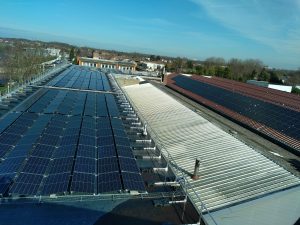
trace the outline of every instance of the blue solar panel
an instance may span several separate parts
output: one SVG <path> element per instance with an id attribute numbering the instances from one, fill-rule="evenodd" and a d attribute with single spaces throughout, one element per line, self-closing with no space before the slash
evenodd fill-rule
<path id="1" fill-rule="evenodd" d="M 50 159 L 48 158 L 41 158 L 30 156 L 32 157 L 29 157 L 27 162 L 26 162 L 25 166 L 22 171 L 22 172 L 27 173 L 35 174 L 39 174 L 43 175 L 46 171 L 47 168 L 50 161 Z"/>
<path id="2" fill-rule="evenodd" d="M 139 170 L 119 157 L 129 157 L 134 161 L 131 149 L 122 145 L 130 145 L 121 119 L 115 118 L 119 116 L 118 106 L 113 95 L 107 94 L 89 93 L 60 90 L 41 90 L 40 94 L 34 96 L 23 106 L 23 113 L 12 115 L 9 123 L 0 122 L 0 157 L 4 158 L 0 163 L 0 195 L 42 195 L 79 193 L 92 194 L 122 191 L 122 184 L 120 168 L 137 171 Z M 102 89 L 111 90 L 106 76 L 94 71 L 93 76 L 87 71 L 82 72 L 77 68 L 71 69 L 72 73 L 67 73 L 51 83 L 58 86 L 79 88 Z M 102 77 L 105 81 L 102 86 Z M 115 139 L 117 146 L 116 150 Z"/>
<path id="3" fill-rule="evenodd" d="M 119 157 L 119 160 L 121 171 L 131 172 L 135 173 L 139 173 L 140 172 L 138 167 L 137 166 L 136 160 L 132 158 Z"/>
<path id="4" fill-rule="evenodd" d="M 70 172 L 66 172 L 68 173 L 51 174 L 45 178 L 44 177 L 43 183 L 42 194 L 45 195 L 65 193 L 67 193 L 68 189 L 68 186 L 70 178 Z"/>
<path id="5" fill-rule="evenodd" d="M 95 187 L 97 179 L 97 178 L 95 174 L 91 174 L 74 172 L 72 179 L 70 191 L 71 189 L 71 192 L 86 193 L 92 194 L 97 193 L 96 186 Z"/>
<path id="6" fill-rule="evenodd" d="M 128 146 L 117 146 L 117 150 L 118 154 L 119 157 L 123 157 L 134 158 L 134 156 L 132 152 L 132 149 Z"/>
<path id="7" fill-rule="evenodd" d="M 13 181 L 13 176 L 14 178 L 15 174 L 3 174 L 1 175 L 0 173 L 0 196 L 4 196 L 10 185 Z"/>
<path id="8" fill-rule="evenodd" d="M 96 157 L 96 147 L 92 146 L 90 146 L 78 145 L 77 156 L 79 157 L 94 158 Z"/>
<path id="9" fill-rule="evenodd" d="M 49 174 L 64 173 L 70 172 L 72 168 L 73 164 L 73 157 L 69 157 L 65 158 L 61 158 L 53 159 L 50 164 Z"/>
<path id="10" fill-rule="evenodd" d="M 109 145 L 105 146 L 100 146 L 97 148 L 98 152 L 98 158 L 100 158 L 115 157 L 116 155 L 116 150 L 114 145 Z"/>
<path id="11" fill-rule="evenodd" d="M 122 178 L 124 186 L 124 189 L 129 190 L 134 190 L 142 192 L 146 192 L 144 182 L 140 174 L 136 173 L 124 172 L 122 172 Z"/>
<path id="12" fill-rule="evenodd" d="M 56 149 L 53 154 L 52 157 L 53 158 L 60 158 L 73 157 L 75 154 L 76 149 L 76 145 L 64 145 L 66 146 L 61 146 L 57 148 Z"/>
<path id="13" fill-rule="evenodd" d="M 24 195 L 36 195 L 38 191 L 40 185 L 43 178 L 43 176 L 41 175 L 32 174 L 24 173 L 20 173 L 20 174 L 13 185 L 12 186 L 9 191 L 9 193 L 13 194 Z"/>
<path id="14" fill-rule="evenodd" d="M 19 157 L 15 158 L 8 158 L 1 162 L 0 165 L 0 174 L 7 174 L 14 173 L 18 172 L 20 167 L 24 164 L 25 160 L 25 157 Z"/>
<path id="15" fill-rule="evenodd" d="M 33 156 L 43 158 L 49 158 L 52 156 L 54 149 L 55 151 L 55 146 L 51 146 L 39 144 L 38 143 L 31 154 Z"/>
<path id="16" fill-rule="evenodd" d="M 300 113 L 290 109 L 283 107 L 267 102 L 232 91 L 191 79 L 185 76 L 177 76 L 172 79 L 176 82 L 177 86 L 190 91 L 216 103 L 238 113 L 268 126 L 291 137 L 298 139 L 300 132 L 299 133 L 300 127 Z"/>
<path id="17" fill-rule="evenodd" d="M 100 174 L 105 173 L 118 172 L 119 170 L 118 162 L 116 157 L 112 157 L 110 158 L 99 158 L 97 162 L 98 162 L 98 173 Z"/>
<path id="18" fill-rule="evenodd" d="M 99 193 L 112 192 L 118 191 L 122 189 L 121 179 L 120 178 L 120 174 L 117 172 L 113 172 L 115 173 L 111 173 L 99 174 L 98 177 L 98 191 Z"/>
<path id="19" fill-rule="evenodd" d="M 91 158 L 77 157 L 75 161 L 75 165 L 74 170 L 75 172 L 84 173 L 89 173 L 93 174 L 97 173 L 97 168 L 96 170 L 97 163 L 96 159 Z"/>
<path id="20" fill-rule="evenodd" d="M 97 140 L 97 146 L 103 146 L 110 145 L 114 145 L 114 140 L 113 136 L 107 136 L 105 137 L 99 137 Z"/>

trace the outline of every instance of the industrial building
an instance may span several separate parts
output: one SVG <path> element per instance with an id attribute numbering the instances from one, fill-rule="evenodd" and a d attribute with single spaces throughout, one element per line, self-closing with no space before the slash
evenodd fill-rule
<path id="1" fill-rule="evenodd" d="M 124 71 L 135 71 L 136 69 L 137 64 L 135 62 L 131 61 L 122 60 L 122 61 L 111 60 L 95 58 L 82 57 L 78 57 L 77 62 L 78 60 L 78 65 L 82 66 L 97 67 L 95 68 L 106 69 L 114 69 Z"/>
<path id="2" fill-rule="evenodd" d="M 28 96 L 0 117 L 0 203 L 1 219 L 10 224 L 19 224 L 21 219 L 10 216 L 11 212 L 22 215 L 22 223 L 33 223 L 32 213 L 41 224 L 56 224 L 77 223 L 88 224 L 199 224 L 214 225 L 253 224 L 294 225 L 299 218 L 300 204 L 300 180 L 299 176 L 240 140 L 233 134 L 228 133 L 170 95 L 151 84 L 136 80 L 136 84 L 122 86 L 115 74 L 104 73 L 102 69 L 83 66 L 69 66 L 52 75 L 48 82 L 30 84 L 34 90 Z M 194 92 L 190 97 L 200 96 L 195 92 L 198 84 L 196 78 L 192 84 L 181 75 L 172 75 L 167 78 L 167 86 L 187 96 Z M 281 132 L 291 139 L 277 139 L 283 144 L 297 151 L 297 143 L 290 141 L 299 138 L 293 129 L 298 125 Z M 296 109 L 298 99 L 290 100 L 285 107 L 286 113 Z M 285 97 L 279 95 L 274 104 L 278 107 Z M 215 89 L 203 85 L 207 93 L 214 93 Z M 265 104 L 270 104 L 270 96 L 265 95 Z M 243 89 L 237 85 L 236 93 L 240 93 Z M 205 103 L 213 101 L 206 96 Z"/>

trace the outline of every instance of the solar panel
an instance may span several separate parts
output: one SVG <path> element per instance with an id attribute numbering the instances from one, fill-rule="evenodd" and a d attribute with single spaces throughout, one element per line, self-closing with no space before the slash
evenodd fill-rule
<path id="1" fill-rule="evenodd" d="M 70 178 L 70 172 L 66 172 L 68 173 L 50 174 L 49 176 L 45 177 L 43 181 L 43 185 L 41 193 L 44 195 L 56 194 L 67 193 L 68 189 L 68 186 Z"/>
<path id="2" fill-rule="evenodd" d="M 96 144 L 96 138 L 97 137 L 93 136 L 80 135 L 79 144 L 93 146 L 97 145 Z"/>
<path id="3" fill-rule="evenodd" d="M 136 160 L 132 158 L 119 157 L 119 160 L 121 171 L 131 172 L 135 173 L 139 173 L 140 172 L 138 167 L 137 166 Z"/>
<path id="4" fill-rule="evenodd" d="M 124 189 L 129 190 L 136 190 L 142 192 L 146 192 L 144 182 L 140 174 L 136 173 L 124 172 L 122 172 L 122 178 L 124 186 Z"/>
<path id="5" fill-rule="evenodd" d="M 43 134 L 41 138 L 39 139 L 39 143 L 46 145 L 51 145 L 53 146 L 57 145 L 60 140 L 60 137 L 55 135 Z"/>
<path id="6" fill-rule="evenodd" d="M 18 157 L 16 158 L 8 158 L 1 162 L 0 165 L 0 174 L 7 174 L 14 173 L 18 172 L 20 167 L 22 166 L 25 161 L 26 158 L 24 157 Z"/>
<path id="7" fill-rule="evenodd" d="M 212 85 L 199 81 L 194 80 L 184 76 L 177 76 L 172 79 L 176 82 L 177 86 L 192 92 L 201 96 L 218 104 L 236 112 L 242 115 L 264 124 L 280 132 L 284 131 L 286 135 L 296 138 L 294 130 L 295 128 L 299 131 L 299 119 L 296 127 L 294 122 L 290 118 L 300 118 L 299 112 L 267 102 L 248 96 L 240 94 L 240 93 L 228 90 Z"/>
<path id="8" fill-rule="evenodd" d="M 13 176 L 14 178 L 15 174 L 2 174 L 4 175 L 0 175 L 0 196 L 3 196 L 6 192 L 8 189 L 10 185 L 13 181 Z"/>
<path id="9" fill-rule="evenodd" d="M 101 137 L 97 138 L 97 146 L 113 145 L 114 145 L 114 140 L 113 136 L 108 136 L 104 137 Z"/>
<path id="10" fill-rule="evenodd" d="M 115 140 L 116 145 L 129 146 L 130 146 L 130 143 L 128 138 L 126 137 L 121 137 L 117 136 L 116 135 Z"/>
<path id="11" fill-rule="evenodd" d="M 97 148 L 98 152 L 98 158 L 100 158 L 115 157 L 116 155 L 116 150 L 114 145 L 109 145 L 105 146 L 100 146 Z"/>
<path id="12" fill-rule="evenodd" d="M 98 177 L 98 193 L 114 192 L 122 189 L 121 179 L 120 178 L 120 174 L 117 172 L 113 172 L 115 173 L 111 173 L 99 174 Z"/>
<path id="13" fill-rule="evenodd" d="M 20 174 L 13 185 L 12 186 L 9 191 L 9 193 L 13 194 L 24 195 L 36 195 L 38 191 L 40 185 L 43 178 L 43 176 L 41 175 L 32 174 L 24 173 L 20 173 Z"/>
<path id="14" fill-rule="evenodd" d="M 48 158 L 41 158 L 30 156 L 32 157 L 29 157 L 26 163 L 24 168 L 23 168 L 22 172 L 35 174 L 39 174 L 43 175 L 45 172 L 47 168 L 50 161 L 50 159 Z"/>
<path id="15" fill-rule="evenodd" d="M 47 145 L 37 144 L 32 153 L 31 152 L 31 156 L 39 157 L 44 158 L 50 158 L 52 155 L 55 149 L 55 146 L 51 146 Z"/>
<path id="16" fill-rule="evenodd" d="M 63 136 L 61 139 L 60 145 L 76 145 L 78 141 L 78 135 L 70 135 L 68 136 Z"/>
<path id="17" fill-rule="evenodd" d="M 91 174 L 74 172 L 72 179 L 70 191 L 71 189 L 71 192 L 86 193 L 92 194 L 97 193 L 96 186 L 96 182 L 97 178 L 95 174 Z"/>
<path id="18" fill-rule="evenodd" d="M 84 173 L 90 173 L 94 174 L 98 172 L 97 171 L 96 167 L 97 163 L 96 159 L 91 158 L 77 157 L 75 161 L 75 165 L 74 170 L 75 172 Z"/>
<path id="19" fill-rule="evenodd" d="M 77 156 L 79 157 L 94 158 L 96 157 L 96 147 L 92 146 L 78 145 Z"/>
<path id="20" fill-rule="evenodd" d="M 9 145 L 0 143 L 0 158 L 4 156 L 12 147 L 12 145 Z"/>
<path id="21" fill-rule="evenodd" d="M 130 147 L 126 146 L 117 146 L 117 148 L 118 156 L 121 157 L 134 158 L 134 156 L 132 152 L 132 149 Z"/>
<path id="22" fill-rule="evenodd" d="M 56 149 L 53 154 L 52 157 L 53 158 L 60 158 L 73 157 L 75 154 L 76 149 L 76 145 L 64 145 L 66 146 L 61 146 L 57 148 Z"/>
<path id="23" fill-rule="evenodd" d="M 64 173 L 70 172 L 72 168 L 73 164 L 73 157 L 69 157 L 65 158 L 61 158 L 53 159 L 50 164 L 49 174 Z"/>
<path id="24" fill-rule="evenodd" d="M 7 116 L 9 123 L 0 122 L 0 157 L 4 158 L 0 162 L 0 194 L 27 195 L 40 195 L 82 193 L 92 194 L 122 191 L 122 183 L 120 171 L 120 166 L 139 172 L 131 164 L 121 159 L 119 165 L 119 156 L 126 157 L 133 159 L 131 149 L 122 145 L 130 145 L 121 119 L 115 118 L 120 114 L 114 96 L 109 94 L 89 93 L 60 90 L 41 90 L 38 95 L 33 95 L 22 108 L 22 113 Z M 54 79 L 51 85 L 88 89 L 102 89 L 111 90 L 105 75 L 95 72 L 82 71 L 75 68 L 72 73 L 65 73 L 58 79 Z M 102 77 L 105 83 L 103 87 L 102 83 Z M 117 151 L 115 145 L 115 139 L 117 144 Z"/>
<path id="25" fill-rule="evenodd" d="M 100 158 L 97 160 L 98 164 L 98 173 L 100 174 L 105 173 L 118 172 L 119 170 L 118 162 L 116 157 L 111 157 L 113 158 Z"/>

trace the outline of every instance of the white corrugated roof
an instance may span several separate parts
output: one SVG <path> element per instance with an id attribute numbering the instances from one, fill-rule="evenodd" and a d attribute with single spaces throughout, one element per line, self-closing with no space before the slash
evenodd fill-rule
<path id="1" fill-rule="evenodd" d="M 296 177 L 275 163 L 265 157 L 239 140 L 219 128 L 181 104 L 171 97 L 150 84 L 135 85 L 124 87 L 125 92 L 137 110 L 139 115 L 146 121 L 151 130 L 151 134 L 159 147 L 163 149 L 165 156 L 169 153 L 176 164 L 174 171 L 180 177 L 182 171 L 191 184 L 187 189 L 189 196 L 196 206 L 201 207 L 201 203 L 195 193 L 199 195 L 209 210 L 214 210 L 254 198 L 277 191 L 292 187 L 300 184 L 300 179 Z M 197 157 L 201 158 L 200 173 L 201 178 L 195 181 L 190 178 L 190 173 L 193 173 L 195 158 Z"/>

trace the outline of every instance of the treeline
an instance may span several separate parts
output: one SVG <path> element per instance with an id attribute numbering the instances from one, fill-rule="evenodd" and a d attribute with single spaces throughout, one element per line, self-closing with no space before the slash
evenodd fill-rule
<path id="1" fill-rule="evenodd" d="M 287 71 L 267 69 L 261 60 L 255 59 L 249 59 L 243 60 L 234 58 L 226 61 L 222 58 L 215 57 L 211 57 L 202 62 L 197 62 L 185 59 L 179 58 L 175 59 L 172 63 L 167 64 L 168 71 L 175 72 L 179 72 L 196 74 L 201 75 L 215 76 L 244 82 L 248 80 L 254 79 L 262 81 L 268 81 L 272 83 L 282 83 L 282 79 L 288 75 Z"/>
<path id="2" fill-rule="evenodd" d="M 2 67 L 2 72 L 7 80 L 14 81 L 20 83 L 31 79 L 31 77 L 42 72 L 42 68 L 41 63 L 54 59 L 56 57 L 50 56 L 45 56 L 40 48 L 31 48 L 28 50 L 22 45 L 15 45 L 13 46 L 9 45 L 7 46 L 3 46 L 0 49 L 2 61 L 0 66 Z"/>

